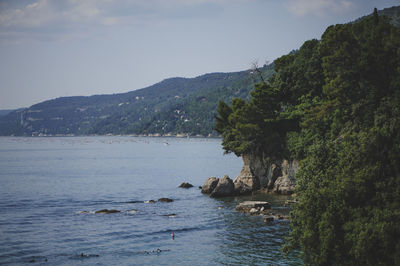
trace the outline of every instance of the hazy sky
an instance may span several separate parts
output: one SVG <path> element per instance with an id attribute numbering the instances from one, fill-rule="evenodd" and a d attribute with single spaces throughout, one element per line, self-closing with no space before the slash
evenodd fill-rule
<path id="1" fill-rule="evenodd" d="M 125 92 L 145 87 L 170 77 L 193 77 L 212 72 L 230 72 L 248 69 L 256 59 L 261 66 L 265 61 L 272 61 L 278 57 L 300 47 L 304 41 L 314 38 L 319 39 L 326 27 L 332 24 L 345 23 L 372 12 L 374 7 L 381 9 L 400 4 L 399 0 L 211 0 L 56 0 L 8 1 L 0 0 L 0 109 L 27 107 L 38 102 L 62 96 L 105 94 Z"/>

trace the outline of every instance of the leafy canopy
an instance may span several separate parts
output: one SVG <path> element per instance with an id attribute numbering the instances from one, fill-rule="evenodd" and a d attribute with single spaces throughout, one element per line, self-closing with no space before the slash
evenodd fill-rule
<path id="1" fill-rule="evenodd" d="M 300 249 L 305 263 L 312 265 L 400 265 L 400 30 L 389 24 L 385 17 L 379 17 L 376 10 L 373 15 L 351 24 L 329 26 L 320 40 L 306 41 L 298 51 L 281 57 L 274 62 L 276 72 L 267 83 L 258 84 L 252 93 L 250 101 L 234 100 L 231 107 L 220 101 L 215 129 L 222 133 L 224 150 L 237 154 L 254 153 L 277 158 L 294 158 L 300 160 L 301 166 L 296 176 L 298 204 L 291 213 L 291 231 L 284 249 L 288 252 L 294 249 Z"/>

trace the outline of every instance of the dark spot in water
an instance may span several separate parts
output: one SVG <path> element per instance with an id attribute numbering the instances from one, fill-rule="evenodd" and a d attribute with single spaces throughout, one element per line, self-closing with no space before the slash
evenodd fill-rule
<path id="1" fill-rule="evenodd" d="M 173 213 L 171 214 L 166 214 L 161 216 L 171 217 L 169 218 L 173 217 L 176 217 L 177 215 Z"/>
<path id="2" fill-rule="evenodd" d="M 157 200 L 160 202 L 172 202 L 175 200 L 168 198 L 161 198 Z"/>
<path id="3" fill-rule="evenodd" d="M 139 201 L 134 200 L 125 202 L 124 203 L 132 204 L 139 203 L 144 203 L 144 201 Z"/>
<path id="4" fill-rule="evenodd" d="M 99 210 L 94 213 L 99 214 L 110 214 L 117 213 L 121 212 L 119 210 L 111 209 L 110 210 L 106 209 L 101 209 L 103 210 Z"/>
<path id="5" fill-rule="evenodd" d="M 80 254 L 72 255 L 71 254 L 70 259 L 79 259 L 77 260 L 83 259 L 87 259 L 100 257 L 100 255 L 96 254 L 88 254 L 82 253 Z"/>
<path id="6" fill-rule="evenodd" d="M 47 257 L 39 256 L 33 256 L 29 258 L 28 261 L 30 263 L 35 263 L 46 262 L 48 261 Z"/>

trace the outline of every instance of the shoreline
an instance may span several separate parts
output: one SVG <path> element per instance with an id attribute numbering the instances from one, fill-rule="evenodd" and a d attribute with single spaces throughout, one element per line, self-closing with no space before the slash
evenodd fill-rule
<path id="1" fill-rule="evenodd" d="M 196 135 L 192 136 L 187 134 L 164 134 L 166 135 L 160 134 L 106 134 L 103 135 L 99 134 L 90 134 L 86 135 L 68 134 L 33 134 L 31 135 L 4 135 L 0 136 L 1 137 L 25 137 L 30 138 L 51 137 L 140 137 L 161 138 L 201 138 L 218 139 L 222 139 L 222 137 L 221 136 L 211 135 L 206 136 L 202 135 Z"/>

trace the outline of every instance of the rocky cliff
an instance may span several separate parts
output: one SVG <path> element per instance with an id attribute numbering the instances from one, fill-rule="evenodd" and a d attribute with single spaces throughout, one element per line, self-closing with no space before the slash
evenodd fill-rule
<path id="1" fill-rule="evenodd" d="M 294 188 L 296 183 L 295 179 L 295 175 L 299 168 L 299 164 L 297 160 L 290 161 L 285 159 L 281 160 L 274 160 L 262 156 L 258 156 L 250 154 L 242 154 L 243 166 L 241 171 L 234 181 L 234 185 L 242 183 L 250 186 L 252 191 L 262 188 L 281 194 L 290 194 L 294 192 Z"/>
<path id="2" fill-rule="evenodd" d="M 243 165 L 241 172 L 233 181 L 227 176 L 221 179 L 214 177 L 208 179 L 203 186 L 202 192 L 217 197 L 222 196 L 243 195 L 251 193 L 262 188 L 281 194 L 293 194 L 296 182 L 295 175 L 299 168 L 299 163 L 295 160 L 290 161 L 285 159 L 283 160 L 274 160 L 262 156 L 258 156 L 250 154 L 242 155 Z"/>

